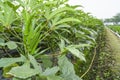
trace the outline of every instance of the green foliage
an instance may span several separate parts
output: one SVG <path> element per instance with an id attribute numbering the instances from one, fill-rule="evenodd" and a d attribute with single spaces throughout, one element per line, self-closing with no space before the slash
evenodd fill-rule
<path id="1" fill-rule="evenodd" d="M 0 67 L 6 67 L 17 62 L 24 62 L 25 61 L 25 57 L 21 55 L 21 57 L 17 58 L 1 58 L 0 61 Z"/>
<path id="2" fill-rule="evenodd" d="M 120 34 L 120 26 L 107 26 L 115 32 L 119 34 Z"/>
<path id="3" fill-rule="evenodd" d="M 74 69 L 73 64 L 69 62 L 67 58 L 63 55 L 63 56 L 60 57 L 58 61 L 58 64 L 60 68 L 60 70 L 62 73 L 61 77 L 62 76 L 65 80 L 81 80 L 75 73 Z"/>
<path id="4" fill-rule="evenodd" d="M 7 78 L 9 78 L 14 77 L 12 75 L 8 74 L 7 74 L 11 69 L 12 68 L 18 66 L 15 62 L 14 64 L 12 64 L 8 66 L 3 68 L 3 76 Z"/>
<path id="5" fill-rule="evenodd" d="M 15 49 L 17 48 L 17 44 L 13 41 L 9 41 L 5 43 L 4 39 L 0 38 L 0 46 L 4 46 L 3 47 L 7 45 L 7 46 L 10 50 Z"/>
<path id="6" fill-rule="evenodd" d="M 15 67 L 10 70 L 7 74 L 9 74 L 15 77 L 25 79 L 32 76 L 37 74 L 39 72 L 35 70 L 30 68 L 30 64 L 27 62 L 21 66 Z"/>
<path id="7" fill-rule="evenodd" d="M 9 49 L 16 49 L 17 47 L 16 43 L 12 41 L 8 41 L 7 43 L 6 41 L 6 45 L 7 45 Z"/>
<path id="8" fill-rule="evenodd" d="M 10 3 L 11 2 L 7 1 L 3 3 L 1 0 L 0 3 L 0 9 L 1 7 L 0 14 L 0 20 L 4 27 L 5 26 L 7 28 L 9 28 L 13 22 L 17 19 L 15 12 L 12 7 L 10 7 Z M 11 4 L 13 7 L 14 5 Z"/>
<path id="9" fill-rule="evenodd" d="M 8 56 L 11 56 L 10 52 L 13 52 L 10 50 L 17 51 L 15 55 L 18 55 L 10 58 L 1 58 L 0 61 L 0 67 L 9 67 L 11 69 L 5 73 L 10 75 L 13 76 L 13 80 L 45 80 L 81 80 L 80 75 L 76 74 L 75 73 L 74 67 L 74 63 L 72 65 L 72 61 L 77 60 L 75 64 L 77 64 L 77 62 L 87 61 L 84 57 L 91 53 L 89 53 L 90 48 L 96 46 L 96 39 L 99 31 L 102 25 L 103 25 L 101 21 L 88 14 L 81 10 L 77 10 L 78 6 L 71 6 L 67 4 L 67 0 L 58 0 L 54 1 L 48 0 L 47 1 L 41 0 L 1 0 L 0 3 L 0 49 L 1 49 L 6 52 L 3 53 L 10 55 Z M 66 56 L 70 54 L 69 53 L 74 57 L 74 59 L 67 57 Z M 13 64 L 17 64 L 19 66 L 17 66 L 10 67 Z M 84 50 L 88 50 L 88 52 L 84 53 Z"/>
<path id="10" fill-rule="evenodd" d="M 46 78 L 49 80 L 64 80 L 64 79 L 58 76 L 50 76 Z"/>

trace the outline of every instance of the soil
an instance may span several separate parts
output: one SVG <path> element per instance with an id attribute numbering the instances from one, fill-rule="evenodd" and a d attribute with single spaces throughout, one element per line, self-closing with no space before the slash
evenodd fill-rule
<path id="1" fill-rule="evenodd" d="M 117 75 L 115 76 L 120 76 L 120 37 L 116 35 L 113 31 L 108 28 L 105 28 L 106 38 L 107 41 L 106 42 L 109 46 L 110 50 L 111 48 L 111 53 L 113 54 L 111 54 L 114 60 L 114 65 L 111 67 L 112 71 Z"/>

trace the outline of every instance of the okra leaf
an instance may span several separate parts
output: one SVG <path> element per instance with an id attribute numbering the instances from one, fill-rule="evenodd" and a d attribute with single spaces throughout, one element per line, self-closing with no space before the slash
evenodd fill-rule
<path id="1" fill-rule="evenodd" d="M 17 48 L 17 44 L 13 41 L 9 41 L 5 43 L 9 49 L 16 49 Z"/>
<path id="2" fill-rule="evenodd" d="M 67 57 L 64 55 L 62 56 L 60 56 L 58 60 L 58 64 L 60 68 L 61 73 L 62 73 L 61 77 L 65 79 L 63 80 L 80 80 L 82 79 L 78 77 L 75 73 L 74 67 L 72 63 L 68 61 Z"/>
<path id="3" fill-rule="evenodd" d="M 21 57 L 15 58 L 1 58 L 0 61 L 0 67 L 6 67 L 17 62 L 23 62 L 27 59 L 25 57 L 21 55 Z"/>
<path id="4" fill-rule="evenodd" d="M 35 75 L 38 74 L 39 71 L 34 70 L 36 69 L 30 68 L 30 64 L 31 63 L 27 62 L 21 66 L 15 67 L 10 70 L 7 74 L 13 75 L 13 76 L 18 78 L 25 79 Z"/>
<path id="5" fill-rule="evenodd" d="M 56 67 L 48 68 L 41 74 L 43 76 L 47 76 L 54 75 L 58 72 L 59 68 L 60 67 L 54 66 Z"/>

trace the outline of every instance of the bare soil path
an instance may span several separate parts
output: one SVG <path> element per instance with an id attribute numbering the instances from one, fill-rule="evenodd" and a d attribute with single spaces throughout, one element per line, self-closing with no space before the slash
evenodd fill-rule
<path id="1" fill-rule="evenodd" d="M 109 46 L 111 50 L 111 53 L 114 59 L 114 66 L 113 64 L 112 69 L 119 77 L 120 75 L 120 38 L 112 31 L 108 28 L 105 28 L 106 38 L 107 42 L 106 42 Z"/>

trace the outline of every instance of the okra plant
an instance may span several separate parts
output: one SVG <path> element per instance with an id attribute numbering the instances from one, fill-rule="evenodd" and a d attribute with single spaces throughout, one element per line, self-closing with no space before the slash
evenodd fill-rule
<path id="1" fill-rule="evenodd" d="M 82 51 L 86 49 L 84 48 L 90 49 L 90 48 L 95 46 L 96 44 L 95 40 L 97 36 L 97 31 L 99 30 L 98 26 L 102 26 L 102 22 L 99 20 L 81 10 L 79 10 L 75 9 L 81 6 L 72 6 L 68 4 L 67 3 L 68 0 L 1 0 L 0 3 L 0 53 L 1 57 L 0 62 L 0 67 L 2 67 L 4 77 L 7 78 L 14 80 L 81 80 L 81 77 L 77 75 L 74 69 L 74 63 L 72 57 L 77 60 L 87 62 L 85 58 L 86 53 L 85 55 Z"/>

